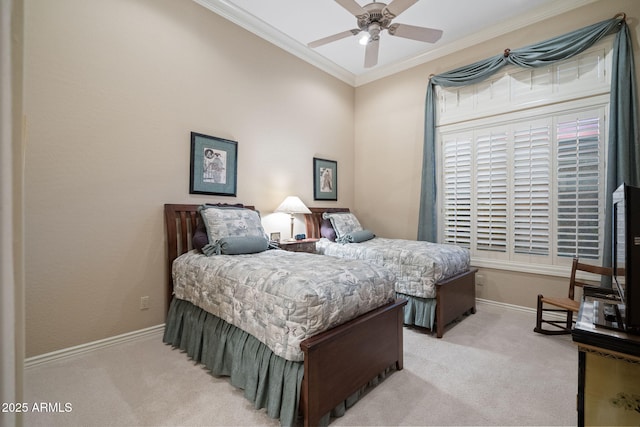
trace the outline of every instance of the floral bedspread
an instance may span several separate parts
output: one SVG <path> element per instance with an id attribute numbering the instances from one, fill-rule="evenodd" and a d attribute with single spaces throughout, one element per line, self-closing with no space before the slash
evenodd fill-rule
<path id="1" fill-rule="evenodd" d="M 322 254 L 345 259 L 356 259 L 368 261 L 389 268 L 396 276 L 396 292 L 411 296 L 425 298 L 436 298 L 435 283 L 466 271 L 470 269 L 470 254 L 467 249 L 448 244 L 438 244 L 430 242 L 376 237 L 365 242 L 344 244 L 332 242 L 324 237 L 316 243 L 317 250 Z"/>
<path id="2" fill-rule="evenodd" d="M 177 298 L 186 300 L 249 333 L 269 347 L 275 354 L 288 360 L 303 361 L 300 344 L 303 340 L 343 323 L 395 299 L 394 276 L 388 269 L 360 261 L 336 259 L 313 254 L 288 252 L 283 250 L 269 250 L 257 254 L 241 255 L 218 255 L 209 257 L 194 251 L 182 255 L 173 262 L 174 293 Z"/>

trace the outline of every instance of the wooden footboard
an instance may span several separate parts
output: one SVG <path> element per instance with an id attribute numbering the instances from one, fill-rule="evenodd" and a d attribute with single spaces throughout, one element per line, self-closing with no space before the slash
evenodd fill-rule
<path id="1" fill-rule="evenodd" d="M 469 271 L 440 282 L 436 284 L 436 333 L 438 338 L 442 338 L 446 326 L 454 320 L 466 314 L 476 312 L 476 308 L 475 275 L 478 269 L 472 268 Z"/>
<path id="2" fill-rule="evenodd" d="M 401 299 L 366 314 L 324 333 L 305 340 L 300 344 L 304 355 L 304 374 L 300 404 L 304 415 L 304 426 L 317 425 L 321 417 L 365 385 L 388 367 L 394 364 L 399 371 L 403 368 L 403 308 L 408 301 Z"/>

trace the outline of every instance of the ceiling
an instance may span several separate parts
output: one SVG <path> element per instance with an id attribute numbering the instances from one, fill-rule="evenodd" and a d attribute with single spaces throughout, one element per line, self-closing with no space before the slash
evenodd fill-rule
<path id="1" fill-rule="evenodd" d="M 306 47 L 309 42 L 358 27 L 356 17 L 333 0 L 193 0 L 201 5 L 355 87 L 437 58 L 483 41 L 596 1 L 588 0 L 420 0 L 393 19 L 393 23 L 407 24 L 444 30 L 442 37 L 434 44 L 389 35 L 386 30 L 381 33 L 378 63 L 375 67 L 364 68 L 365 47 L 358 43 L 359 37 L 348 37 L 313 49 Z M 362 7 L 373 0 L 355 0 Z"/>

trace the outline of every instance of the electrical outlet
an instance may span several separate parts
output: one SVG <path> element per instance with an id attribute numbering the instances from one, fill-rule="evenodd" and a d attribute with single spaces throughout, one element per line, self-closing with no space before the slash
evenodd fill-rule
<path id="1" fill-rule="evenodd" d="M 485 282 L 485 276 L 481 274 L 476 274 L 475 281 L 477 286 L 484 286 Z"/>
<path id="2" fill-rule="evenodd" d="M 149 296 L 144 296 L 140 298 L 140 310 L 144 310 L 149 309 Z"/>

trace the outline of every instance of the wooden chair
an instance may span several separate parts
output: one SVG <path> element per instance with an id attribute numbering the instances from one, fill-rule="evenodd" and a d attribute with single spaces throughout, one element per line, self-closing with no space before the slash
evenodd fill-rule
<path id="1" fill-rule="evenodd" d="M 566 298 L 550 297 L 545 297 L 539 293 L 537 300 L 537 312 L 536 325 L 533 332 L 549 335 L 570 334 L 573 324 L 573 314 L 579 312 L 580 302 L 575 300 L 575 287 L 583 287 L 589 284 L 576 280 L 576 275 L 577 271 L 582 271 L 607 276 L 612 276 L 612 268 L 601 267 L 580 263 L 577 257 L 573 261 L 569 285 L 568 295 Z M 557 319 L 557 313 L 561 313 L 566 314 L 566 320 Z M 549 324 L 553 329 L 543 329 L 542 324 Z M 547 318 L 543 318 L 543 313 L 552 313 Z M 546 305 L 551 306 L 556 308 L 547 308 Z M 552 318 L 555 314 L 556 318 Z"/>

